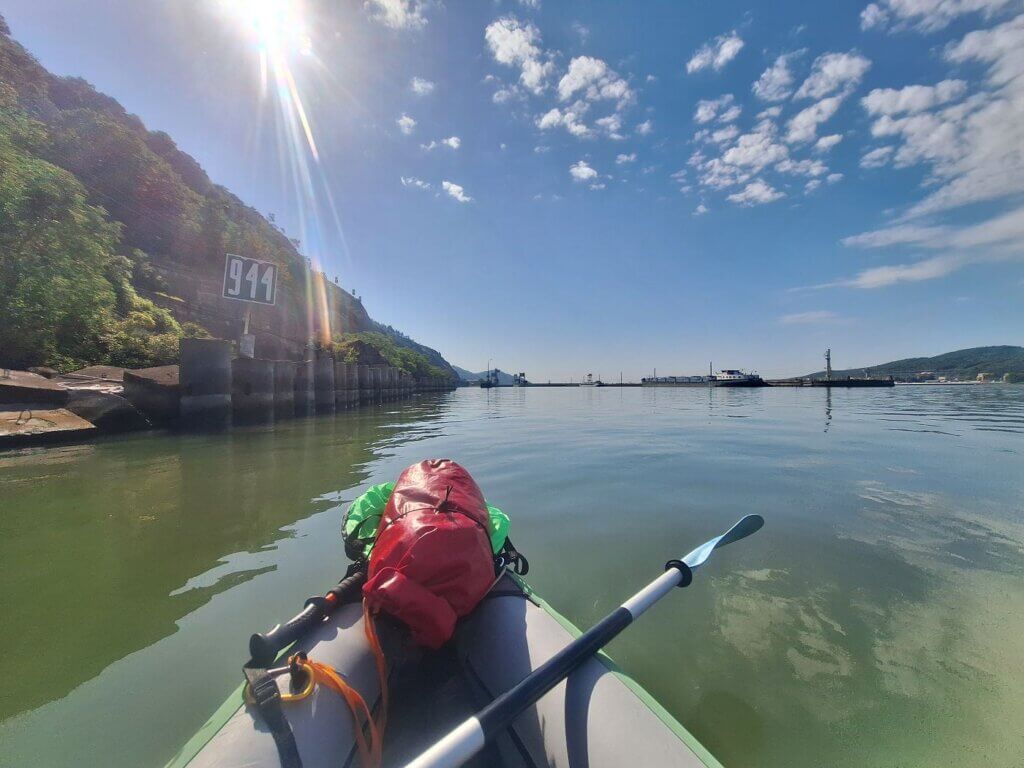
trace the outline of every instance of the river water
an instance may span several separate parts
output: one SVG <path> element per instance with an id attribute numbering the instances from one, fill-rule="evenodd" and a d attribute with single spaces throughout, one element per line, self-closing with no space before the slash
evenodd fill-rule
<path id="1" fill-rule="evenodd" d="M 296 612 L 307 594 L 328 588 L 345 569 L 339 526 L 343 507 L 368 484 L 394 479 L 402 467 L 426 457 L 453 457 L 470 469 L 490 500 L 512 515 L 514 543 L 532 560 L 531 582 L 557 609 L 585 628 L 678 557 L 746 513 L 759 512 L 768 522 L 759 534 L 719 553 L 689 589 L 668 597 L 611 646 L 610 652 L 728 767 L 906 766 L 1015 767 L 1024 764 L 1024 408 L 1024 386 L 902 387 L 885 390 L 530 389 L 466 390 L 327 417 L 210 435 L 131 435 L 78 446 L 0 453 L 0 680 L 0 766 L 162 766 L 238 683 L 248 635 Z"/>

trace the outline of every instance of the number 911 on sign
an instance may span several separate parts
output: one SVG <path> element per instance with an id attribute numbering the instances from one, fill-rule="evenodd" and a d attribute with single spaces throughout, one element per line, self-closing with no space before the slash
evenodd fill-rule
<path id="1" fill-rule="evenodd" d="M 256 260 L 233 254 L 226 254 L 223 290 L 223 298 L 270 305 L 275 305 L 278 271 L 278 265 L 272 262 Z"/>

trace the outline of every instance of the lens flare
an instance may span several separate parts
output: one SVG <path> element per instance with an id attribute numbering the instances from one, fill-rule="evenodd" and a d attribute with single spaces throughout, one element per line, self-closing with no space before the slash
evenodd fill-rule
<path id="1" fill-rule="evenodd" d="M 272 108 L 278 143 L 278 154 L 283 175 L 291 180 L 299 215 L 300 239 L 311 262 L 305 271 L 308 336 L 324 342 L 330 341 L 334 333 L 344 329 L 331 327 L 331 317 L 337 313 L 331 311 L 326 278 L 321 267 L 325 240 L 323 226 L 333 227 L 346 254 L 347 248 L 338 213 L 325 175 L 311 117 L 300 88 L 301 75 L 312 72 L 320 64 L 306 18 L 306 9 L 302 0 L 217 0 L 227 19 L 256 46 L 261 102 Z M 321 222 L 320 212 L 325 208 L 330 214 L 327 221 Z"/>

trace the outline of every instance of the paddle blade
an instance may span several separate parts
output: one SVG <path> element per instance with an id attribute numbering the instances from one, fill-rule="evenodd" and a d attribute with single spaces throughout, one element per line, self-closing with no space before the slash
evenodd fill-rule
<path id="1" fill-rule="evenodd" d="M 752 514 L 742 518 L 727 531 L 721 535 L 704 543 L 684 557 L 683 561 L 693 570 L 705 563 L 715 549 L 739 540 L 752 534 L 764 526 L 764 520 L 760 515 Z"/>

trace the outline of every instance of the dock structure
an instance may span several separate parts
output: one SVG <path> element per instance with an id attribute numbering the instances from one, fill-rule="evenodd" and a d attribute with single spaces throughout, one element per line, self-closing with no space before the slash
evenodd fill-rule
<path id="1" fill-rule="evenodd" d="M 276 420 L 295 417 L 295 385 L 296 373 L 298 364 L 293 361 L 279 360 L 274 362 L 273 382 L 274 386 L 274 404 L 273 415 Z"/>
<path id="2" fill-rule="evenodd" d="M 334 362 L 333 358 L 325 354 L 322 354 L 315 359 L 314 366 L 315 412 L 320 413 L 329 413 L 335 411 Z"/>
<path id="3" fill-rule="evenodd" d="M 831 360 L 831 352 L 830 348 L 825 351 L 826 370 L 824 379 L 810 379 L 810 386 L 819 387 L 845 387 L 849 388 L 860 387 L 895 387 L 894 377 L 890 376 L 883 378 L 874 378 L 866 376 L 860 378 L 849 376 L 838 378 L 833 375 Z"/>
<path id="4" fill-rule="evenodd" d="M 315 410 L 315 397 L 314 364 L 312 360 L 296 362 L 296 371 L 294 393 L 294 411 L 297 418 L 311 415 Z"/>

